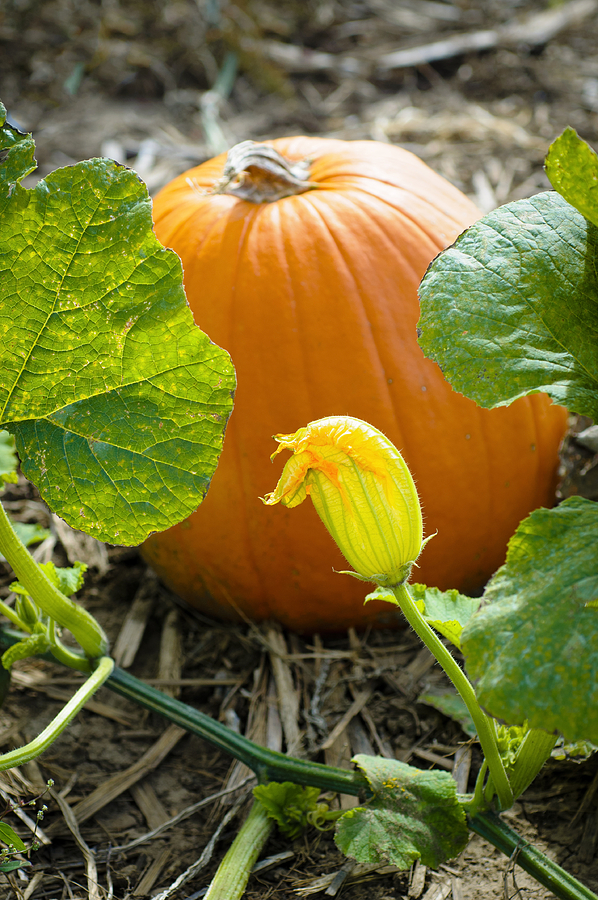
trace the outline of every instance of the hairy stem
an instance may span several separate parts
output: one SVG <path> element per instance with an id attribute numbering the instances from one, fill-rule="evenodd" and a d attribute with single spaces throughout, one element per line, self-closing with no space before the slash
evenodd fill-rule
<path id="1" fill-rule="evenodd" d="M 473 720 L 499 801 L 501 809 L 509 809 L 513 802 L 513 793 L 498 750 L 494 725 L 492 721 L 481 709 L 472 686 L 464 673 L 447 649 L 423 617 L 414 602 L 406 585 L 404 584 L 394 588 L 393 592 L 402 611 L 411 626 L 442 667 L 463 700 Z"/>
<path id="2" fill-rule="evenodd" d="M 98 622 L 82 607 L 60 592 L 49 580 L 43 571 L 38 565 L 15 532 L 0 502 L 0 552 L 4 555 L 20 582 L 43 612 L 63 627 L 69 629 L 87 655 L 93 659 L 103 656 L 108 651 L 108 640 Z"/>

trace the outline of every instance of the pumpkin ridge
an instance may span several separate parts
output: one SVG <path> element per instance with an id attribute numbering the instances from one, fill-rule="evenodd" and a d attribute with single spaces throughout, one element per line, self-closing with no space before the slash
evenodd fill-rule
<path id="1" fill-rule="evenodd" d="M 276 275 L 282 268 L 285 276 L 285 295 L 292 300 L 292 318 L 298 333 L 301 333 L 301 305 L 297 299 L 285 242 L 286 227 L 283 218 L 290 209 L 295 209 L 296 202 L 302 198 L 304 193 L 287 198 L 283 198 L 272 203 L 264 204 L 259 207 L 261 220 L 267 217 L 269 239 L 276 248 L 275 259 L 278 267 Z M 276 619 L 278 598 L 276 592 L 269 589 L 265 582 L 267 578 L 267 572 L 263 572 L 261 563 L 257 561 L 260 555 L 255 549 L 253 545 L 254 540 L 258 542 L 258 551 L 262 539 L 259 533 L 249 531 L 249 537 L 252 547 L 252 558 L 256 560 L 256 567 L 259 571 L 263 597 L 268 609 L 268 616 Z M 299 341 L 298 344 L 303 367 L 303 375 L 309 409 L 314 408 L 313 394 L 317 389 L 309 377 L 309 368 L 303 342 Z M 293 200 L 293 204 L 282 204 L 285 199 Z"/>
<path id="2" fill-rule="evenodd" d="M 380 353 L 373 336 L 374 327 L 372 317 L 368 312 L 367 293 L 363 288 L 352 267 L 346 252 L 339 241 L 334 229 L 331 225 L 323 211 L 338 212 L 325 205 L 319 206 L 314 196 L 304 195 L 300 198 L 314 210 L 321 219 L 325 227 L 354 286 L 356 295 L 359 299 L 361 318 L 371 336 L 372 351 L 370 357 L 376 360 L 379 370 L 380 381 L 384 388 L 389 405 L 393 406 L 385 369 L 380 357 Z M 361 210 L 350 198 L 345 198 L 352 205 Z M 402 435 L 397 421 L 397 431 Z M 373 426 L 377 427 L 374 421 Z"/>
<path id="3" fill-rule="evenodd" d="M 284 209 L 280 208 L 278 212 L 279 238 L 279 245 L 282 251 L 279 258 L 283 261 L 286 278 L 286 288 L 292 301 L 293 319 L 296 325 L 296 334 L 302 334 L 301 319 L 302 306 L 298 299 L 293 280 L 285 244 L 285 230 L 282 219 Z M 318 387 L 313 385 L 310 375 L 310 369 L 306 346 L 302 340 L 297 342 L 302 364 L 302 374 L 306 388 L 307 400 L 310 410 L 315 408 L 313 396 Z M 294 207 L 301 205 L 305 195 L 298 195 Z"/>
<path id="4" fill-rule="evenodd" d="M 195 234 L 196 221 L 205 218 L 210 219 L 208 230 L 203 234 L 199 243 L 193 245 L 196 253 L 200 252 L 210 240 L 220 224 L 219 216 L 210 213 L 209 209 L 204 204 L 199 208 L 194 210 L 186 220 L 182 220 L 179 210 L 176 216 L 172 214 L 154 216 L 154 228 L 166 229 L 170 218 L 176 219 L 175 223 L 169 229 L 167 234 L 161 233 L 161 242 L 170 249 L 174 249 L 172 244 L 179 235 L 187 246 L 189 242 L 186 237 L 189 230 L 189 222 L 192 226 Z M 191 206 L 190 201 L 186 203 Z"/>
<path id="5" fill-rule="evenodd" d="M 541 447 L 540 435 L 536 413 L 537 413 L 536 407 L 531 398 L 528 394 L 524 399 L 530 414 L 532 427 L 533 427 L 533 440 L 532 442 L 535 448 L 534 455 L 534 476 L 533 481 L 537 482 L 539 476 Z"/>
<path id="6" fill-rule="evenodd" d="M 300 254 L 293 239 L 287 238 L 290 247 L 285 247 L 284 257 L 287 270 L 289 274 L 289 289 L 294 301 L 294 308 L 298 325 L 298 334 L 309 333 L 310 317 L 306 304 L 312 299 L 303 292 L 297 293 L 291 275 L 292 267 L 289 263 L 289 252 L 295 253 L 297 259 Z M 331 240 L 331 236 L 324 219 L 318 215 L 312 203 L 308 201 L 310 193 L 304 193 L 293 198 L 292 210 L 308 228 L 313 225 L 315 216 L 318 220 L 322 233 L 322 238 L 317 237 L 310 231 L 309 243 L 317 243 L 319 249 L 322 245 L 324 238 Z M 304 374 L 307 390 L 310 413 L 308 418 L 313 419 L 318 406 L 320 387 L 313 373 L 313 366 L 310 362 L 310 352 L 311 348 L 310 343 L 299 339 L 298 344 L 304 368 Z M 292 233 L 286 222 L 281 229 L 281 235 L 285 244 L 284 238 L 285 232 Z M 288 209 L 283 211 L 288 215 Z M 339 411 L 340 415 L 346 411 Z M 284 214 L 281 208 L 281 216 Z"/>
<path id="7" fill-rule="evenodd" d="M 438 248 L 439 253 L 449 245 L 443 242 L 439 242 L 437 236 L 437 228 L 435 233 L 433 228 L 427 229 L 423 226 L 419 218 L 402 207 L 395 204 L 389 199 L 373 193 L 371 194 L 363 190 L 356 186 L 357 193 L 376 200 L 393 210 L 394 213 L 402 216 L 406 223 L 414 230 L 416 229 Z M 451 219 L 447 214 L 443 213 L 443 215 L 453 227 L 461 227 L 461 234 L 467 226 L 463 226 L 462 222 L 455 219 Z M 424 202 L 427 208 L 426 213 L 433 208 L 430 203 L 423 198 L 418 198 Z M 398 190 L 408 196 L 409 192 L 403 188 L 391 185 L 396 190 Z M 473 224 L 473 217 L 472 220 L 470 224 Z M 458 238 L 454 238 L 453 242 Z"/>
<path id="8" fill-rule="evenodd" d="M 374 225 L 387 240 L 388 245 L 393 251 L 401 254 L 401 264 L 409 268 L 414 278 L 419 282 L 421 278 L 409 256 L 401 252 L 395 240 L 391 238 L 387 230 L 383 227 L 383 223 L 377 215 L 372 215 L 372 209 L 367 208 L 359 202 L 361 193 L 358 189 L 356 198 L 344 196 L 352 205 L 368 222 L 368 226 Z M 373 199 L 385 207 L 390 207 L 396 215 L 403 217 L 412 230 L 416 229 L 429 240 L 440 253 L 442 247 L 437 241 L 431 238 L 421 227 L 417 221 L 412 219 L 387 201 L 374 195 L 366 195 L 368 199 Z M 373 206 L 374 213 L 378 212 Z"/>
<path id="9" fill-rule="evenodd" d="M 243 210 L 241 231 L 236 244 L 235 252 L 229 262 L 234 264 L 233 291 L 232 289 L 228 317 L 228 332 L 226 339 L 220 338 L 230 354 L 234 366 L 238 339 L 235 327 L 236 320 L 243 317 L 243 310 L 240 306 L 239 292 L 236 288 L 240 272 L 249 255 L 247 249 L 252 229 L 258 222 L 260 210 L 258 205 L 248 204 L 248 208 Z M 242 524 L 242 538 L 249 560 L 254 579 L 254 583 L 258 585 L 262 596 L 267 596 L 264 574 L 260 567 L 253 543 L 253 534 L 250 524 L 246 504 L 242 504 L 236 511 L 237 518 Z M 244 487 L 244 497 L 248 492 L 248 479 L 242 459 L 240 442 L 237 437 L 237 429 L 234 424 L 230 442 L 229 456 L 237 473 L 238 480 Z M 249 203 L 237 198 L 237 203 L 231 206 L 231 210 L 238 208 L 239 203 Z M 234 423 L 235 410 L 234 405 L 231 417 L 231 424 Z M 238 375 L 237 393 L 239 392 L 240 380 Z M 228 599 L 228 591 L 224 591 Z M 218 583 L 223 583 L 220 577 Z M 223 453 L 227 450 L 225 446 Z"/>
<path id="10" fill-rule="evenodd" d="M 318 204 L 316 192 L 297 197 L 297 201 L 301 201 L 307 206 L 316 211 L 323 221 L 326 231 L 330 236 L 355 287 L 356 293 L 359 298 L 361 316 L 368 327 L 368 334 L 372 335 L 371 339 L 372 349 L 370 356 L 370 362 L 375 361 L 379 369 L 380 383 L 383 387 L 386 398 L 386 405 L 392 412 L 394 429 L 393 434 L 393 441 L 401 453 L 410 458 L 409 442 L 401 425 L 399 416 L 400 404 L 404 405 L 405 395 L 393 397 L 388 380 L 380 349 L 374 337 L 374 330 L 381 326 L 376 326 L 376 317 L 372 317 L 368 311 L 367 294 L 360 286 L 359 281 L 338 241 L 334 230 L 321 210 L 332 210 L 325 204 Z M 369 218 L 368 227 L 374 222 L 393 249 L 397 246 L 391 242 L 378 220 Z M 413 274 L 415 280 L 420 281 L 412 262 L 401 254 L 401 265 L 407 262 Z M 365 219 L 367 215 L 363 210 L 351 197 L 345 197 L 347 201 L 358 209 Z M 378 422 L 372 421 L 373 426 L 378 428 Z"/>
<path id="11" fill-rule="evenodd" d="M 402 392 L 392 391 L 388 383 L 387 366 L 379 343 L 375 338 L 375 333 L 383 330 L 384 326 L 380 321 L 380 314 L 372 315 L 367 306 L 376 306 L 379 298 L 368 297 L 367 292 L 360 289 L 359 293 L 364 307 L 364 315 L 372 333 L 372 339 L 388 405 L 393 418 L 393 441 L 401 453 L 408 459 L 415 458 L 418 454 L 412 454 L 412 444 L 409 440 L 409 429 L 401 425 L 401 416 L 405 403 L 415 399 L 415 392 L 409 390 L 406 385 Z M 378 217 L 371 215 L 370 210 L 364 210 L 363 206 L 353 197 L 345 198 L 357 209 L 362 217 L 368 220 L 368 231 L 374 226 L 385 239 L 389 247 L 398 257 L 397 267 L 402 271 L 409 269 L 416 284 L 421 280 L 413 262 L 391 238 Z M 392 320 L 392 309 L 393 303 L 389 302 L 386 311 Z M 393 321 L 391 326 L 397 331 L 397 324 Z M 345 260 L 347 267 L 351 272 L 351 267 Z M 373 197 L 374 202 L 381 199 L 377 197 Z M 422 353 L 422 362 L 425 366 L 425 360 Z M 373 427 L 379 427 L 374 420 Z M 414 474 L 414 479 L 417 485 L 417 478 Z"/>

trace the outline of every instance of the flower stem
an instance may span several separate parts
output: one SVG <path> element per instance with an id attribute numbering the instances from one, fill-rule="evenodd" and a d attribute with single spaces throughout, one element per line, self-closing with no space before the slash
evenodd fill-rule
<path id="1" fill-rule="evenodd" d="M 108 679 L 114 668 L 114 661 L 109 657 L 103 657 L 99 661 L 95 670 L 53 720 L 33 741 L 21 747 L 0 756 L 0 771 L 21 765 L 40 755 L 59 735 L 100 686 Z"/>
<path id="2" fill-rule="evenodd" d="M 465 704 L 473 720 L 498 798 L 501 809 L 509 809 L 513 803 L 513 793 L 498 750 L 494 725 L 492 721 L 481 709 L 472 686 L 464 673 L 447 649 L 423 617 L 414 602 L 406 585 L 402 584 L 392 590 L 406 619 L 422 641 L 434 656 L 452 682 Z"/>
<path id="3" fill-rule="evenodd" d="M 245 890 L 252 868 L 270 836 L 274 823 L 267 815 L 263 805 L 255 799 L 249 814 L 219 866 L 205 896 L 205 900 L 240 900 Z"/>
<path id="4" fill-rule="evenodd" d="M 87 655 L 93 659 L 103 656 L 108 651 L 108 640 L 98 622 L 81 606 L 64 595 L 53 585 L 25 547 L 15 532 L 0 502 L 0 551 L 5 557 L 19 580 L 39 607 L 51 618 L 63 627 L 69 629 Z"/>

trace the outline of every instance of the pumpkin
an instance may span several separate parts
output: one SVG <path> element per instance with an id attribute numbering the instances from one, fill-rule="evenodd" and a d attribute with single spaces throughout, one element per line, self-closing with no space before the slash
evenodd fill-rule
<path id="1" fill-rule="evenodd" d="M 274 618 L 292 630 L 314 633 L 390 622 L 396 615 L 392 607 L 378 601 L 362 605 L 368 587 L 337 571 L 348 567 L 309 503 L 293 510 L 265 507 L 260 499 L 276 484 L 283 462 L 270 463 L 275 433 L 291 433 L 315 419 L 345 414 L 366 420 L 388 436 L 402 453 L 416 480 L 428 533 L 438 532 L 421 555 L 413 580 L 469 593 L 478 591 L 504 559 L 507 542 L 521 519 L 537 506 L 553 504 L 558 446 L 566 426 L 566 412 L 541 394 L 518 400 L 511 407 L 485 411 L 451 389 L 436 364 L 425 358 L 417 343 L 418 285 L 430 261 L 480 215 L 464 195 L 405 149 L 374 142 L 294 137 L 259 145 L 248 142 L 177 177 L 158 194 L 153 205 L 157 238 L 181 256 L 187 297 L 198 326 L 231 354 L 239 378 L 236 399 L 220 461 L 203 505 L 185 522 L 149 538 L 141 552 L 174 591 L 207 615 L 226 620 Z"/>

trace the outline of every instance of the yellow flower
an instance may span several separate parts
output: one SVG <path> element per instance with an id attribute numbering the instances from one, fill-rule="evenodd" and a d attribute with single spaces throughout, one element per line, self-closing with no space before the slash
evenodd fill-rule
<path id="1" fill-rule="evenodd" d="M 424 543 L 421 509 L 412 476 L 400 453 L 382 433 L 367 423 L 355 418 L 338 416 L 317 420 L 298 430 L 295 434 L 274 436 L 280 445 L 273 456 L 286 449 L 293 451 L 293 456 L 287 461 L 276 489 L 263 499 L 268 506 L 279 502 L 290 508 L 299 505 L 309 494 L 320 517 L 345 557 L 356 571 L 349 573 L 387 588 L 406 582 Z"/>

